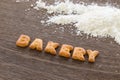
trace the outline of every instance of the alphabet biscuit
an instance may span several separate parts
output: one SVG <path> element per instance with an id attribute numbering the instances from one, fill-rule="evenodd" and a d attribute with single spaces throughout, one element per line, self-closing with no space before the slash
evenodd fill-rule
<path id="1" fill-rule="evenodd" d="M 84 48 L 79 47 L 75 47 L 73 52 L 72 59 L 83 61 L 85 61 L 84 54 L 85 56 L 86 52 Z"/>
<path id="2" fill-rule="evenodd" d="M 88 60 L 90 62 L 95 62 L 95 57 L 98 56 L 99 52 L 100 51 L 93 50 L 95 51 L 89 50 L 87 50 L 87 53 L 89 57 Z"/>
<path id="3" fill-rule="evenodd" d="M 59 52 L 59 56 L 60 56 L 68 58 L 72 55 L 69 54 L 71 53 L 69 52 L 73 50 L 73 46 L 71 45 L 63 44 Z"/>
<path id="4" fill-rule="evenodd" d="M 20 36 L 16 42 L 16 45 L 20 47 L 24 47 L 28 46 L 28 45 L 30 41 L 30 37 L 27 35 L 22 35 L 24 34 L 20 35 Z"/>
<path id="5" fill-rule="evenodd" d="M 56 43 L 52 41 L 49 41 L 47 44 L 46 49 L 45 47 L 45 52 L 55 55 L 56 55 L 56 50 L 55 50 L 59 45 L 59 43 Z"/>
<path id="6" fill-rule="evenodd" d="M 38 38 L 36 38 L 31 44 L 29 47 L 29 48 L 39 50 L 37 51 L 42 51 L 43 49 L 43 40 Z"/>

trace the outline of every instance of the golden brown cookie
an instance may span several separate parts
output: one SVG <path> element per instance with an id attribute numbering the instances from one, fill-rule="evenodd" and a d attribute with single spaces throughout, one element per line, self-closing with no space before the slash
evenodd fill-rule
<path id="1" fill-rule="evenodd" d="M 43 49 L 43 40 L 38 38 L 36 38 L 30 45 L 29 47 L 32 49 L 37 49 L 35 50 L 42 51 Z"/>
<path id="2" fill-rule="evenodd" d="M 72 55 L 72 59 L 83 61 L 85 61 L 84 54 L 85 56 L 86 52 L 84 48 L 79 47 L 75 47 Z"/>
<path id="3" fill-rule="evenodd" d="M 89 57 L 88 61 L 91 62 L 95 62 L 96 55 L 97 57 L 99 53 L 99 51 L 93 50 L 95 51 L 89 50 L 87 50 L 87 53 Z"/>
<path id="4" fill-rule="evenodd" d="M 56 43 L 52 41 L 49 41 L 47 44 L 46 49 L 45 47 L 45 52 L 55 55 L 56 55 L 56 50 L 55 50 L 59 45 L 59 43 Z"/>
<path id="5" fill-rule="evenodd" d="M 30 37 L 27 35 L 22 35 L 24 34 L 20 35 L 20 36 L 16 42 L 16 45 L 20 47 L 24 47 L 28 46 L 30 41 Z"/>
<path id="6" fill-rule="evenodd" d="M 73 49 L 73 46 L 71 45 L 63 44 L 59 52 L 59 56 L 60 56 L 68 58 L 71 56 L 70 51 L 74 50 Z"/>

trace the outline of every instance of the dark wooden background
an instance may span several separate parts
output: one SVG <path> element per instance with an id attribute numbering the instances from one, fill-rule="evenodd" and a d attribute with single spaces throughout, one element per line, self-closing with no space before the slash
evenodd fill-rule
<path id="1" fill-rule="evenodd" d="M 28 2 L 24 2 L 16 3 L 15 0 L 0 0 L 0 80 L 120 80 L 120 46 L 111 39 L 109 38 L 89 38 L 88 40 L 86 35 L 82 36 L 77 36 L 74 27 L 70 25 L 60 26 L 52 24 L 54 25 L 41 24 L 40 21 L 48 18 L 45 10 L 36 11 L 29 6 L 36 1 L 35 0 L 31 0 Z M 27 47 L 28 48 L 24 48 L 16 47 L 15 43 L 18 38 L 21 34 L 26 34 L 30 36 L 32 41 L 36 38 L 40 38 L 44 40 L 44 48 L 49 40 L 50 40 L 64 44 L 62 43 L 70 44 L 74 46 L 80 46 L 86 49 L 95 49 L 100 51 L 100 55 L 97 58 L 95 63 L 94 64 L 88 63 L 87 59 L 89 58 L 86 56 L 86 60 L 85 62 L 81 62 L 70 59 L 63 58 L 58 56 L 54 56 L 44 53 L 44 51 L 40 52 L 35 50 L 31 50 Z M 89 3 L 90 3 L 95 1 L 96 2 L 103 5 L 107 2 L 112 4 L 116 6 L 120 4 L 120 0 L 82 0 Z M 49 3 L 53 3 L 53 0 L 48 0 L 50 1 L 45 0 Z M 60 47 L 57 49 L 57 53 L 59 51 Z"/>

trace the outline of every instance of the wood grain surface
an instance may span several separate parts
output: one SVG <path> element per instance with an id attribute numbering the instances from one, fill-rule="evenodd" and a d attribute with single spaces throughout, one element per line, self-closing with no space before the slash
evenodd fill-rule
<path id="1" fill-rule="evenodd" d="M 116 43 L 110 38 L 89 38 L 88 40 L 86 35 L 82 36 L 78 36 L 77 37 L 75 29 L 76 30 L 73 26 L 69 25 L 61 26 L 60 24 L 59 26 L 53 24 L 48 26 L 47 24 L 41 24 L 40 21 L 43 20 L 47 19 L 47 15 L 45 10 L 43 10 L 37 11 L 30 7 L 31 4 L 35 2 L 35 0 L 31 0 L 28 2 L 24 2 L 16 3 L 15 0 L 0 0 L 0 80 L 120 80 L 120 46 Z M 63 58 L 58 56 L 53 56 L 45 53 L 44 51 L 40 52 L 35 50 L 31 50 L 27 47 L 28 48 L 24 48 L 16 47 L 15 43 L 18 38 L 21 34 L 26 34 L 30 36 L 32 42 L 35 38 L 39 38 L 43 39 L 44 43 L 44 48 L 49 40 L 50 40 L 64 44 L 62 43 L 70 44 L 74 46 L 78 46 L 82 47 L 86 49 L 95 49 L 100 51 L 100 55 L 96 58 L 96 62 L 92 64 L 87 61 L 88 57 L 86 55 L 86 61 L 84 62 L 77 61 L 70 59 Z M 96 1 L 94 2 L 101 4 L 105 4 L 107 1 L 113 5 L 115 5 L 120 4 L 120 0 L 82 0 L 89 3 Z M 50 1 L 45 0 L 49 3 L 53 3 L 53 0 L 48 0 Z M 60 47 L 57 49 L 57 53 L 59 51 Z"/>

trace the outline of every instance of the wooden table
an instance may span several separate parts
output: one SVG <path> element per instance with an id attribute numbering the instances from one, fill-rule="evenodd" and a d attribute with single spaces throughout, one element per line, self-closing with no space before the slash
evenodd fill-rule
<path id="1" fill-rule="evenodd" d="M 88 40 L 86 35 L 82 36 L 78 36 L 77 37 L 76 32 L 74 27 L 68 27 L 72 25 L 60 26 L 54 24 L 50 25 L 42 24 L 39 22 L 47 18 L 46 11 L 44 10 L 37 11 L 30 7 L 31 4 L 35 2 L 34 0 L 30 0 L 29 2 L 24 2 L 16 3 L 15 0 L 0 0 L 0 80 L 120 80 L 120 46 L 116 43 L 110 38 L 89 38 Z M 89 58 L 86 56 L 86 61 L 84 62 L 77 61 L 70 59 L 63 58 L 58 56 L 53 56 L 45 53 L 44 51 L 40 52 L 35 50 L 31 50 L 27 47 L 28 48 L 24 48 L 16 47 L 15 43 L 18 38 L 21 34 L 25 34 L 30 36 L 32 41 L 36 38 L 40 38 L 44 40 L 44 47 L 46 46 L 47 42 L 51 40 L 52 41 L 59 42 L 60 44 L 64 44 L 64 43 L 73 45 L 74 46 L 78 46 L 82 47 L 86 49 L 96 49 L 100 51 L 100 55 L 96 58 L 96 62 L 94 64 L 88 63 L 87 59 Z M 119 0 L 110 0 L 108 1 L 114 5 L 116 5 L 115 3 L 119 4 L 120 2 Z M 98 4 L 104 3 L 109 0 L 100 0 L 96 1 Z M 93 0 L 87 1 L 89 0 L 83 0 L 86 2 L 93 2 Z M 50 0 L 49 3 L 53 3 L 53 0 Z M 60 48 L 60 46 L 57 50 L 58 53 Z"/>

